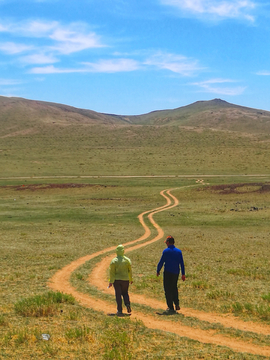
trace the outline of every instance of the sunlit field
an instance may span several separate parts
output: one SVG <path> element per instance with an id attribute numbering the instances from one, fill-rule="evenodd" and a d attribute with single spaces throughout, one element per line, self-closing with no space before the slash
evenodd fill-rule
<path id="1" fill-rule="evenodd" d="M 264 359 L 269 355 L 270 297 L 269 243 L 270 203 L 270 147 L 267 117 L 246 109 L 227 108 L 223 111 L 218 100 L 213 108 L 186 107 L 183 112 L 156 112 L 124 122 L 111 116 L 85 117 L 83 111 L 76 113 L 67 108 L 19 101 L 19 107 L 2 107 L 0 137 L 0 359 L 169 359 Z M 97 253 L 143 237 L 146 231 L 137 217 L 141 214 L 165 206 L 167 202 L 160 192 L 169 188 L 179 204 L 152 215 L 155 221 L 164 233 L 157 241 L 127 253 L 133 264 L 134 282 L 130 288 L 132 307 L 132 317 L 108 316 L 109 308 L 116 309 L 113 291 L 103 291 L 89 282 L 89 278 L 106 254 L 93 256 Z M 165 311 L 166 305 L 161 276 L 156 277 L 156 267 L 165 246 L 164 240 L 167 235 L 173 235 L 177 246 L 182 250 L 186 267 L 186 282 L 179 281 L 181 311 L 176 316 L 160 317 L 155 313 Z M 63 291 L 52 290 L 52 277 L 66 266 L 88 255 L 93 255 L 92 259 L 85 262 L 71 272 Z M 95 309 L 79 301 L 70 288 L 100 303 Z M 144 220 L 151 233 L 142 243 L 159 236 L 158 229 L 145 215 Z M 220 319 L 231 319 L 228 325 L 206 318 L 210 313 Z M 171 330 L 172 325 L 190 330 L 179 334 Z M 155 328 L 144 322 L 145 318 L 161 322 Z M 149 306 L 133 299 L 139 295 L 148 300 Z M 254 324 L 265 331 L 251 330 L 249 324 Z M 235 326 L 236 319 L 244 324 L 241 329 Z M 199 318 L 198 313 L 205 314 L 205 318 Z"/>
<path id="2" fill-rule="evenodd" d="M 132 304 L 134 314 L 129 318 L 107 317 L 105 308 L 99 312 L 83 307 L 72 296 L 50 291 L 48 282 L 55 272 L 79 257 L 139 238 L 145 232 L 137 219 L 140 213 L 166 204 L 159 192 L 170 188 L 179 201 L 179 205 L 169 210 L 156 214 L 154 218 L 166 235 L 174 235 L 177 246 L 182 249 L 186 267 L 187 278 L 185 283 L 179 281 L 181 307 L 223 314 L 231 314 L 237 318 L 270 325 L 269 258 L 270 183 L 268 177 L 210 178 L 198 179 L 194 177 L 183 179 L 177 178 L 103 178 L 43 181 L 28 179 L 2 181 L 0 189 L 1 266 L 0 283 L 0 358 L 21 359 L 85 359 L 91 357 L 95 359 L 214 359 L 260 359 L 267 358 L 259 355 L 236 352 L 226 347 L 201 343 L 193 340 L 157 330 L 148 329 L 142 322 L 134 320 L 137 310 L 151 315 L 155 310 L 135 303 Z M 129 253 L 133 265 L 134 281 L 130 291 L 155 299 L 165 300 L 162 285 L 162 277 L 156 278 L 156 266 L 165 245 L 163 240 Z M 190 317 L 185 317 L 180 314 L 176 317 L 163 320 L 177 322 L 199 329 L 214 330 L 229 338 L 242 340 L 261 346 L 270 346 L 269 336 L 226 328 Z M 98 259 L 86 263 L 72 274 L 71 283 L 81 291 L 114 304 L 114 296 L 102 294 L 88 284 L 87 278 Z M 157 231 L 148 223 L 154 237 Z M 44 340 L 43 334 L 49 335 L 50 340 Z"/>

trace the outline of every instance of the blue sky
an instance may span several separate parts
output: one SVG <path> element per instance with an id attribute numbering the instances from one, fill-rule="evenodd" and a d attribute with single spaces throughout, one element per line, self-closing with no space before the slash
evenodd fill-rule
<path id="1" fill-rule="evenodd" d="M 154 110 L 171 109 L 187 105 L 196 101 L 218 98 L 236 104 L 270 111 L 270 1 L 258 0 L 75 0 L 0 0 L 0 95 L 55 102 L 100 112 L 127 115 L 143 114 Z"/>

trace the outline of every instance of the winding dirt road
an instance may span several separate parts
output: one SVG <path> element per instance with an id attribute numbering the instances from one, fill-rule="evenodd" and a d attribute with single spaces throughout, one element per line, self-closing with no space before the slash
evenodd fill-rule
<path id="1" fill-rule="evenodd" d="M 132 318 L 141 320 L 148 328 L 166 331 L 204 343 L 208 343 L 228 347 L 235 351 L 265 356 L 270 357 L 270 347 L 266 346 L 261 346 L 248 342 L 227 336 L 218 334 L 217 330 L 203 330 L 196 328 L 183 325 L 179 322 L 168 321 L 168 316 L 164 322 L 160 316 L 156 315 L 154 310 L 160 309 L 164 308 L 165 301 L 161 301 L 130 292 L 132 303 L 136 303 L 146 305 L 153 309 L 153 315 L 147 315 L 141 312 L 133 312 Z M 105 255 L 93 270 L 88 279 L 91 285 L 95 286 L 100 292 L 106 293 L 112 295 L 112 290 L 107 288 L 108 282 L 106 278 L 107 269 L 111 260 L 115 255 L 110 253 L 115 251 L 115 245 L 93 254 L 84 256 L 69 264 L 57 272 L 49 281 L 48 286 L 54 290 L 59 291 L 73 295 L 81 305 L 99 311 L 106 313 L 114 313 L 116 305 L 78 291 L 71 284 L 69 280 L 73 271 L 86 262 L 101 255 Z M 166 204 L 161 207 L 141 213 L 138 218 L 145 231 L 143 235 L 137 239 L 124 244 L 127 253 L 160 240 L 164 235 L 163 231 L 153 218 L 156 213 L 168 210 L 178 205 L 178 199 L 170 193 L 173 189 L 168 190 L 163 190 L 160 194 L 166 199 Z M 208 313 L 189 308 L 181 308 L 181 314 L 214 324 L 220 324 L 227 328 L 232 328 L 247 332 L 251 332 L 266 335 L 270 335 L 270 326 L 264 325 L 257 323 L 241 321 L 230 315 L 223 315 L 212 313 Z M 157 235 L 153 238 L 147 241 L 145 240 L 151 236 L 151 229 L 145 224 L 144 217 L 146 214 L 151 223 L 157 231 Z"/>

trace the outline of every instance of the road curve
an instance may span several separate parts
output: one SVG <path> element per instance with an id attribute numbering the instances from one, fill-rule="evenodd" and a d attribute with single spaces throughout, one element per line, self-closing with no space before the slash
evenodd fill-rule
<path id="1" fill-rule="evenodd" d="M 115 246 L 105 249 L 93 254 L 87 255 L 72 262 L 57 272 L 48 282 L 48 286 L 54 290 L 72 294 L 81 305 L 99 311 L 106 313 L 111 313 L 115 312 L 115 304 L 91 296 L 77 291 L 71 284 L 69 280 L 72 272 L 89 260 L 101 255 L 107 255 L 101 262 L 96 265 L 89 277 L 89 282 L 98 289 L 103 292 L 110 292 L 107 288 L 106 271 L 112 256 L 108 256 L 110 252 L 115 251 Z M 156 315 L 147 315 L 141 312 L 134 312 L 133 317 L 142 321 L 148 328 L 171 332 L 172 333 L 205 343 L 213 344 L 227 347 L 239 352 L 243 352 L 265 356 L 270 356 L 270 347 L 260 346 L 247 342 L 220 335 L 216 330 L 203 330 L 183 325 L 177 322 L 164 321 Z M 168 190 L 163 190 L 160 194 L 167 200 L 165 205 L 155 209 L 141 213 L 138 218 L 145 231 L 141 237 L 135 240 L 123 244 L 128 252 L 150 244 L 161 239 L 164 235 L 163 231 L 153 218 L 154 214 L 170 209 L 178 205 L 178 199 L 170 193 L 173 189 Z M 224 316 L 217 314 L 212 314 L 187 308 L 181 309 L 181 313 L 186 316 L 191 316 L 212 323 L 219 323 L 226 327 L 231 327 L 245 331 L 249 331 L 266 335 L 270 335 L 270 327 L 256 323 L 246 322 L 236 319 L 232 316 Z M 154 299 L 148 299 L 143 296 L 131 293 L 133 303 L 143 304 L 150 306 L 154 309 L 159 309 L 163 307 L 165 303 Z M 152 239 L 145 241 L 151 235 L 151 231 L 144 221 L 144 215 L 147 215 L 149 220 L 157 231 L 157 235 Z"/>

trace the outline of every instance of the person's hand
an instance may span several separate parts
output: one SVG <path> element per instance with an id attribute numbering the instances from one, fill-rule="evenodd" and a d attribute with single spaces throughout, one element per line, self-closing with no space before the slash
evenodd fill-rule
<path id="1" fill-rule="evenodd" d="M 156 272 L 158 273 L 155 275 L 159 276 L 160 274 L 160 272 Z"/>
<path id="2" fill-rule="evenodd" d="M 182 281 L 185 281 L 186 278 L 185 275 L 182 275 Z"/>
<path id="3" fill-rule="evenodd" d="M 112 287 L 112 283 L 109 283 L 108 288 Z"/>

